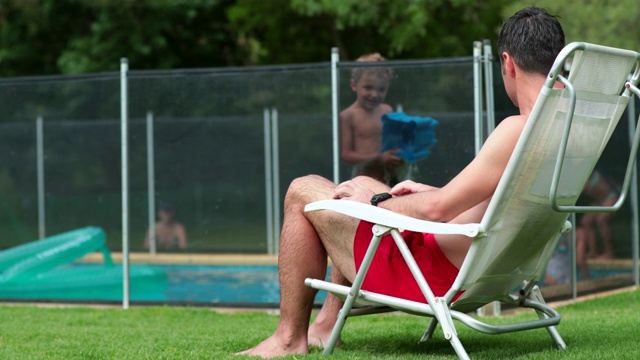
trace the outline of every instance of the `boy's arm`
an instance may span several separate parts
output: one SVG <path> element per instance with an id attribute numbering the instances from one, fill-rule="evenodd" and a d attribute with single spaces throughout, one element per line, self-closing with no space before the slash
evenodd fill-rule
<path id="1" fill-rule="evenodd" d="M 180 249 L 186 249 L 187 247 L 187 238 L 186 231 L 184 225 L 180 224 L 178 224 L 177 231 L 177 236 L 179 244 L 178 244 Z"/>
<path id="2" fill-rule="evenodd" d="M 144 242 L 144 248 L 147 249 L 149 248 L 150 244 L 150 233 L 149 228 L 146 233 L 145 239 Z"/>

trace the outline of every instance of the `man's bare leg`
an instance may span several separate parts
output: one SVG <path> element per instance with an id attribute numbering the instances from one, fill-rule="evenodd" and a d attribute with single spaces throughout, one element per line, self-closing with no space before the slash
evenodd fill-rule
<path id="1" fill-rule="evenodd" d="M 316 317 L 313 323 L 309 328 L 308 335 L 308 345 L 323 348 L 328 341 L 338 316 L 340 310 L 344 304 L 342 300 L 329 292 L 320 311 Z M 351 180 L 373 190 L 377 193 L 390 190 L 387 186 L 374 179 L 368 177 L 360 176 Z M 347 286 L 351 285 L 348 279 L 343 276 L 335 264 L 332 268 L 330 282 Z M 349 265 L 355 272 L 355 263 L 352 261 Z M 339 346 L 343 343 L 340 337 L 335 346 Z M 353 253 L 350 248 L 344 252 Z M 349 260 L 354 260 L 351 255 Z"/>
<path id="2" fill-rule="evenodd" d="M 329 292 L 321 309 L 308 331 L 308 342 L 309 346 L 314 346 L 322 348 L 327 344 L 333 328 L 337 320 L 338 314 L 344 302 L 336 296 L 330 293 Z M 342 275 L 336 267 L 332 267 L 331 276 L 330 282 L 334 283 L 349 286 L 350 284 Z M 335 346 L 340 346 L 342 343 L 341 339 L 339 338 Z"/>
<path id="3" fill-rule="evenodd" d="M 308 353 L 308 344 L 307 337 L 310 317 L 314 297 L 317 291 L 304 285 L 304 278 L 322 279 L 326 275 L 328 251 L 332 259 L 340 265 L 335 268 L 351 264 L 351 268 L 345 268 L 353 279 L 353 268 L 352 243 L 357 221 L 329 211 L 304 213 L 304 206 L 313 201 L 332 198 L 335 184 L 316 175 L 293 180 L 285 197 L 284 220 L 280 241 L 279 270 L 281 300 L 280 305 L 280 321 L 274 334 L 256 346 L 237 354 L 259 356 L 266 358 L 302 353 Z M 321 237 L 325 239 L 323 244 Z"/>

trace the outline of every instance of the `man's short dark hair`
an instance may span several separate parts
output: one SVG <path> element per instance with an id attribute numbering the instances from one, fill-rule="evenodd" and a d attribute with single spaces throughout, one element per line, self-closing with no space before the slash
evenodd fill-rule
<path id="1" fill-rule="evenodd" d="M 562 28 L 556 17 L 549 14 L 546 10 L 536 7 L 531 7 L 520 10 L 505 22 L 500 32 L 498 42 L 498 50 L 499 54 L 506 52 L 511 55 L 514 61 L 523 71 L 536 73 L 540 73 L 546 76 L 558 54 L 565 45 L 565 36 Z"/>

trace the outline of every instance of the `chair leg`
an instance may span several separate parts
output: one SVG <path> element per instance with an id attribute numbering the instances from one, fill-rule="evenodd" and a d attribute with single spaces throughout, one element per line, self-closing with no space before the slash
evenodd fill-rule
<path id="1" fill-rule="evenodd" d="M 419 342 L 424 342 L 431 338 L 437 326 L 438 322 L 437 318 L 432 318 L 427 328 L 423 334 Z"/>
<path id="2" fill-rule="evenodd" d="M 445 339 L 447 339 L 460 359 L 466 360 L 470 359 L 468 354 L 460 341 L 451 316 L 451 313 L 444 298 L 437 297 L 432 305 L 435 315 L 442 327 Z"/>
<path id="3" fill-rule="evenodd" d="M 356 297 L 350 295 L 345 301 L 343 306 L 338 315 L 338 318 L 333 328 L 330 336 L 328 341 L 323 350 L 323 355 L 331 355 L 336 345 L 338 339 L 345 324 L 348 315 L 352 307 Z"/>
<path id="4" fill-rule="evenodd" d="M 359 294 L 362 284 L 382 237 L 390 229 L 376 225 L 373 228 L 373 236 L 368 248 L 362 261 L 360 268 L 357 272 L 349 293 L 339 314 L 329 339 L 323 351 L 323 355 L 331 355 L 346 321 L 347 317 L 351 311 L 356 298 Z"/>
<path id="5" fill-rule="evenodd" d="M 461 360 L 470 360 L 470 358 L 468 354 L 464 348 L 457 335 L 454 335 L 450 340 L 450 342 L 456 353 Z"/>
<path id="6" fill-rule="evenodd" d="M 566 344 L 557 330 L 555 326 L 546 327 L 547 330 L 559 349 L 564 350 L 567 348 Z M 545 303 L 544 299 L 542 295 L 538 286 L 537 285 L 532 288 L 529 296 L 531 299 L 537 301 L 541 303 Z M 535 310 L 539 318 L 547 318 L 548 316 L 540 311 Z"/>
<path id="7" fill-rule="evenodd" d="M 458 337 L 446 298 L 442 297 L 435 297 L 417 263 L 397 229 L 395 229 L 390 232 L 396 244 L 412 274 L 434 314 L 435 318 L 440 324 L 444 333 L 444 337 L 450 342 L 460 359 L 470 359 Z M 433 327 L 430 323 L 429 327 Z"/>

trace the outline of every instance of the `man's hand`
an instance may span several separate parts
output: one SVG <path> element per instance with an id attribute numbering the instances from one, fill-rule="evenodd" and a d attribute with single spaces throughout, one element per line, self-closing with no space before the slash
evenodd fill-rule
<path id="1" fill-rule="evenodd" d="M 366 203 L 369 203 L 371 199 L 375 193 L 374 191 L 353 180 L 349 180 L 338 185 L 334 190 L 333 199 L 344 199 Z"/>
<path id="2" fill-rule="evenodd" d="M 431 186 L 414 182 L 410 180 L 406 180 L 394 186 L 389 192 L 391 194 L 395 196 L 399 196 L 422 192 L 429 191 L 437 190 L 438 188 Z"/>
<path id="3" fill-rule="evenodd" d="M 403 159 L 395 155 L 401 150 L 399 149 L 391 149 L 393 150 L 388 150 L 381 153 L 378 156 L 379 161 L 386 167 L 391 168 L 397 167 L 402 165 L 403 161 Z"/>

